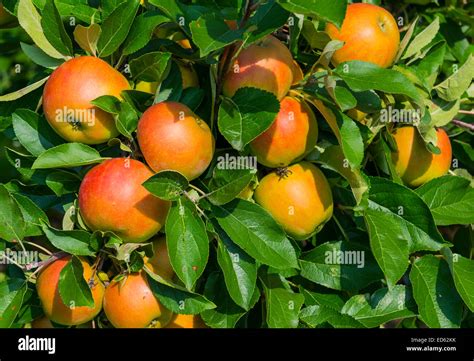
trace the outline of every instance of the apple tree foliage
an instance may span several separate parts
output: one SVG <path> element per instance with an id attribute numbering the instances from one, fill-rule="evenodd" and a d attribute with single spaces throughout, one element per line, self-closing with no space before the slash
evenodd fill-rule
<path id="1" fill-rule="evenodd" d="M 410 327 L 457 328 L 474 326 L 474 198 L 473 179 L 474 163 L 472 109 L 474 92 L 473 19 L 473 3 L 461 1 L 399 0 L 369 1 L 389 9 L 399 25 L 402 40 L 395 64 L 386 70 L 364 62 L 351 62 L 350 71 L 330 65 L 330 57 L 340 44 L 330 40 L 323 27 L 327 21 L 342 25 L 347 5 L 346 0 L 148 0 L 143 6 L 136 0 L 3 0 L 6 10 L 17 17 L 19 26 L 0 31 L 0 182 L 0 248 L 8 257 L 8 250 L 39 250 L 41 263 L 50 257 L 45 250 L 87 257 L 91 261 L 103 257 L 104 272 L 113 264 L 126 271 L 139 271 L 143 266 L 142 257 L 150 252 L 150 244 L 126 244 L 113 234 L 89 231 L 81 219 L 77 204 L 78 187 L 87 170 L 109 157 L 131 156 L 140 159 L 136 139 L 137 122 L 143 112 L 154 103 L 166 100 L 182 101 L 208 123 L 217 139 L 215 159 L 207 172 L 191 184 L 177 172 L 161 172 L 143 185 L 156 196 L 173 202 L 164 228 L 169 248 L 186 248 L 194 254 L 188 259 L 173 252 L 171 262 L 182 267 L 173 284 L 148 271 L 148 278 L 155 297 L 174 313 L 199 314 L 207 325 L 214 328 L 253 327 L 329 327 L 340 328 Z M 248 155 L 248 143 L 270 126 L 278 111 L 274 95 L 252 88 L 242 89 L 230 100 L 222 95 L 222 73 L 219 60 L 227 47 L 243 48 L 272 33 L 287 45 L 306 75 L 292 90 L 309 101 L 317 112 L 320 133 L 316 149 L 306 158 L 324 170 L 332 188 L 335 210 L 332 219 L 315 235 L 303 242 L 291 239 L 263 208 L 251 201 L 236 197 L 249 185 L 255 184 L 266 169 L 224 170 L 216 168 L 218 155 Z M 87 54 L 100 57 L 118 69 L 134 84 L 141 80 L 162 82 L 155 95 L 132 90 L 123 92 L 123 100 L 104 97 L 93 103 L 114 116 L 121 135 L 98 147 L 63 141 L 49 126 L 42 113 L 41 90 L 52 71 L 70 57 Z M 380 122 L 382 111 L 388 107 L 421 111 L 420 131 L 429 148 L 435 153 L 434 128 L 445 127 L 453 145 L 453 163 L 449 174 L 414 189 L 405 187 L 396 173 L 389 154 L 394 142 L 388 133 L 396 124 Z M 43 314 L 34 287 L 38 264 L 9 262 L 1 266 L 0 299 L 0 327 L 22 327 Z M 61 295 L 87 305 L 92 299 L 86 284 L 73 277 L 78 262 L 70 262 L 69 273 L 60 281 Z M 183 89 L 174 59 L 192 61 L 199 76 L 200 87 Z M 362 263 L 338 263 L 337 254 L 364 255 Z M 365 123 L 347 117 L 347 111 L 356 107 L 368 114 Z M 181 48 L 173 39 L 177 35 L 190 40 L 190 49 Z M 165 38 L 158 38 L 155 31 L 164 26 L 171 30 Z M 104 314 L 98 315 L 98 325 L 108 327 Z M 190 259 L 199 260 L 199 272 L 194 272 Z M 238 26 L 231 30 L 224 20 L 235 20 Z"/>

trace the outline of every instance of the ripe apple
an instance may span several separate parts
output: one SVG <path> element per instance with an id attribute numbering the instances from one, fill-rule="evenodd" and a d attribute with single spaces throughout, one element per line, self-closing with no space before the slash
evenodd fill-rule
<path id="1" fill-rule="evenodd" d="M 391 14 L 382 7 L 366 3 L 355 3 L 349 5 L 341 29 L 330 23 L 327 24 L 326 31 L 331 39 L 344 41 L 344 46 L 335 52 L 332 58 L 332 62 L 336 65 L 346 61 L 356 60 L 370 62 L 385 68 L 390 66 L 394 61 L 399 48 L 400 36 L 397 23 Z"/>
<path id="2" fill-rule="evenodd" d="M 287 94 L 293 82 L 293 76 L 294 64 L 292 56 L 290 52 L 286 46 L 273 36 L 270 35 L 242 50 L 230 67 L 224 78 L 223 89 L 224 96 L 232 97 L 239 88 L 246 87 L 253 87 L 262 89 L 272 93 L 280 100 Z"/>
<path id="3" fill-rule="evenodd" d="M 250 143 L 250 149 L 253 155 L 257 156 L 257 161 L 265 166 L 274 168 L 286 166 L 293 162 L 301 159 L 311 151 L 315 146 L 317 142 L 318 132 L 318 127 L 316 118 L 310 107 L 302 100 L 286 96 L 280 103 L 280 110 L 276 118 L 270 127 Z"/>
<path id="4" fill-rule="evenodd" d="M 168 328 L 184 328 L 188 329 L 195 328 L 197 329 L 202 328 L 208 328 L 206 324 L 204 323 L 199 315 L 174 314 L 172 318 L 170 323 L 165 327 Z"/>
<path id="5" fill-rule="evenodd" d="M 105 142 L 119 134 L 112 115 L 94 106 L 90 102 L 98 97 L 106 95 L 114 96 L 120 99 L 122 90 L 130 89 L 128 81 L 123 75 L 101 59 L 90 56 L 81 56 L 67 61 L 55 69 L 46 83 L 43 94 L 43 109 L 47 120 L 54 130 L 67 141 L 91 144 L 99 144 Z"/>
<path id="6" fill-rule="evenodd" d="M 141 185 L 154 174 L 147 166 L 136 160 L 125 158 L 114 158 L 94 167 L 87 173 L 82 182 L 79 191 L 79 206 L 81 215 L 85 223 L 91 230 L 112 231 L 126 242 L 138 243 L 146 241 L 156 234 L 164 224 L 170 204 L 154 196 Z"/>
<path id="7" fill-rule="evenodd" d="M 180 103 L 167 101 L 156 104 L 146 110 L 139 121 L 137 134 L 140 147 L 144 157 L 149 166 L 156 172 L 164 170 L 171 170 L 178 171 L 190 180 L 197 178 L 204 172 L 211 162 L 214 151 L 214 138 L 208 125 L 196 115 L 185 105 Z"/>
<path id="8" fill-rule="evenodd" d="M 323 173 L 315 166 L 308 162 L 302 162 L 293 165 L 280 172 L 273 172 L 265 176 L 260 182 L 255 192 L 254 197 L 257 203 L 267 210 L 289 235 L 298 240 L 304 240 L 311 236 L 318 228 L 332 217 L 333 209 L 333 199 L 329 184 Z"/>
<path id="9" fill-rule="evenodd" d="M 166 326 L 170 321 L 172 314 L 169 310 L 162 306 L 153 294 L 148 283 L 147 276 L 142 270 L 140 273 L 127 274 L 124 279 L 118 280 L 113 280 L 106 289 L 104 299 L 104 310 L 107 318 L 115 328 L 161 328 Z"/>
<path id="10" fill-rule="evenodd" d="M 397 172 L 406 185 L 413 187 L 417 187 L 435 178 L 445 175 L 449 170 L 451 164 L 452 152 L 450 140 L 445 131 L 441 128 L 437 129 L 437 146 L 441 152 L 440 154 L 433 154 L 427 149 L 421 136 L 415 127 L 411 126 L 404 126 L 395 129 L 393 136 L 398 148 L 397 152 L 392 152 L 391 157 Z"/>
<path id="11" fill-rule="evenodd" d="M 104 294 L 104 286 L 96 274 L 94 274 L 93 285 L 89 285 L 94 301 L 94 307 L 90 308 L 85 306 L 77 307 L 73 305 L 65 305 L 59 293 L 59 279 L 61 270 L 65 267 L 71 258 L 69 256 L 54 261 L 43 268 L 39 274 L 36 283 L 36 289 L 46 317 L 56 323 L 64 325 L 77 325 L 85 323 L 93 319 L 99 313 L 102 308 L 102 301 Z M 85 260 L 81 259 L 81 263 L 83 267 L 83 277 L 88 283 L 93 274 L 93 269 Z"/>

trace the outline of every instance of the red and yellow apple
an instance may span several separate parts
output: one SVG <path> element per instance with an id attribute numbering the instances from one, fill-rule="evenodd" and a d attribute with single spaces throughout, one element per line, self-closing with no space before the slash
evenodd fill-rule
<path id="1" fill-rule="evenodd" d="M 40 272 L 36 281 L 36 289 L 46 317 L 56 323 L 69 326 L 83 324 L 93 319 L 102 310 L 102 302 L 104 294 L 104 286 L 89 264 L 85 260 L 81 259 L 81 263 L 83 267 L 83 274 L 84 280 L 89 283 L 94 302 L 94 307 L 80 306 L 77 307 L 73 304 L 67 305 L 63 302 L 59 292 L 59 281 L 60 273 L 72 257 L 66 257 L 54 261 L 43 268 Z M 90 281 L 94 274 L 92 287 Z"/>
<path id="2" fill-rule="evenodd" d="M 435 178 L 443 176 L 448 172 L 451 165 L 452 156 L 452 152 L 450 140 L 445 131 L 441 128 L 437 129 L 437 146 L 441 152 L 440 154 L 432 154 L 426 147 L 423 139 L 416 128 L 412 126 L 404 126 L 396 129 L 392 134 L 397 146 L 397 151 L 392 152 L 391 157 L 397 172 L 405 184 L 411 187 L 417 187 Z"/>
<path id="3" fill-rule="evenodd" d="M 391 66 L 398 52 L 400 41 L 400 36 L 397 23 L 393 17 L 388 11 L 381 7 L 376 5 L 365 3 L 355 3 L 349 5 L 341 28 L 339 30 L 334 24 L 328 23 L 326 27 L 326 31 L 332 40 L 339 40 L 344 42 L 343 47 L 335 52 L 332 58 L 332 62 L 336 65 L 346 61 L 358 60 L 372 63 L 385 68 Z"/>
<path id="4" fill-rule="evenodd" d="M 164 328 L 170 321 L 172 316 L 172 312 L 165 308 L 156 298 L 151 290 L 145 273 L 142 271 L 139 273 L 127 274 L 123 279 L 113 280 L 106 289 L 104 299 L 104 310 L 107 318 L 115 328 Z"/>
<path id="5" fill-rule="evenodd" d="M 167 170 L 177 171 L 184 175 L 188 180 L 192 180 L 200 176 L 208 167 L 212 159 L 214 151 L 214 138 L 208 125 L 185 105 L 180 103 L 167 101 L 156 104 L 146 110 L 139 121 L 137 134 L 139 143 L 143 156 L 150 167 L 156 172 Z"/>
<path id="6" fill-rule="evenodd" d="M 127 158 L 114 158 L 94 167 L 87 173 L 82 182 L 79 191 L 79 203 L 80 213 L 85 223 L 91 230 L 108 231 L 113 232 L 126 242 L 132 242 L 137 243 L 146 241 L 156 234 L 164 224 L 170 204 L 154 196 L 141 185 L 154 174 L 146 165 L 138 161 Z"/>
<path id="7" fill-rule="evenodd" d="M 290 236 L 299 240 L 304 240 L 311 236 L 318 228 L 332 217 L 333 209 L 333 199 L 329 184 L 323 173 L 314 165 L 308 162 L 302 162 L 293 165 L 279 172 L 273 172 L 265 176 L 260 182 L 254 194 L 254 198 L 258 204 L 268 211 Z"/>
<path id="8" fill-rule="evenodd" d="M 223 89 L 224 96 L 232 97 L 238 89 L 245 87 L 253 87 L 265 90 L 274 94 L 280 100 L 287 94 L 293 82 L 294 61 L 291 54 L 287 47 L 272 35 L 270 35 L 242 50 L 230 67 L 224 78 Z"/>
<path id="9" fill-rule="evenodd" d="M 105 142 L 119 134 L 112 115 L 94 106 L 90 102 L 98 97 L 108 95 L 121 99 L 121 92 L 130 88 L 128 81 L 123 75 L 104 61 L 96 57 L 88 56 L 81 56 L 67 61 L 55 69 L 46 83 L 43 94 L 43 108 L 45 116 L 51 126 L 61 137 L 70 142 L 78 142 L 88 144 L 99 144 Z"/>
<path id="10" fill-rule="evenodd" d="M 275 120 L 269 128 L 250 143 L 250 149 L 253 155 L 257 156 L 257 161 L 265 166 L 274 168 L 279 167 L 283 167 L 303 158 L 306 155 L 314 148 L 317 142 L 318 132 L 318 127 L 316 118 L 310 107 L 302 100 L 286 96 L 280 103 L 280 110 Z"/>

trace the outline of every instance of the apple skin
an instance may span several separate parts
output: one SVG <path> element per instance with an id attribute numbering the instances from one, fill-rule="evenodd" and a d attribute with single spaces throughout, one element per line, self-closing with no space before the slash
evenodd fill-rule
<path id="1" fill-rule="evenodd" d="M 82 182 L 79 191 L 79 206 L 81 215 L 85 223 L 91 230 L 112 231 L 125 242 L 136 243 L 145 242 L 157 233 L 164 224 L 169 209 L 170 203 L 154 196 L 145 189 L 141 184 L 154 175 L 152 171 L 145 165 L 139 161 L 127 158 L 114 158 L 94 167 L 87 173 Z"/>
<path id="2" fill-rule="evenodd" d="M 151 290 L 145 272 L 141 272 L 126 275 L 124 279 L 120 280 L 113 280 L 106 289 L 104 299 L 104 310 L 108 319 L 115 328 L 161 328 L 166 326 L 170 321 L 173 313 L 161 305 Z"/>
<path id="3" fill-rule="evenodd" d="M 299 84 L 304 78 L 304 74 L 302 69 L 300 65 L 294 60 L 293 63 L 294 64 L 293 69 L 293 80 L 292 85 L 294 86 Z"/>
<path id="4" fill-rule="evenodd" d="M 257 161 L 265 166 L 273 168 L 286 166 L 293 162 L 301 159 L 311 151 L 316 146 L 318 135 L 318 127 L 316 118 L 310 107 L 302 100 L 286 96 L 280 103 L 280 110 L 275 120 L 269 128 L 250 143 L 251 153 L 257 157 Z"/>
<path id="5" fill-rule="evenodd" d="M 391 157 L 395 167 L 396 171 L 405 184 L 411 187 L 417 187 L 435 178 L 445 175 L 450 169 L 452 157 L 452 150 L 450 140 L 445 131 L 441 128 L 437 129 L 437 136 L 438 140 L 437 147 L 440 149 L 441 153 L 437 155 L 432 153 L 427 149 L 421 136 L 415 127 L 411 126 L 403 126 L 394 130 L 393 137 L 397 145 L 398 151 L 392 152 Z"/>
<path id="6" fill-rule="evenodd" d="M 146 110 L 139 121 L 137 134 L 140 147 L 147 163 L 156 173 L 165 170 L 171 170 L 179 172 L 185 176 L 188 180 L 192 180 L 200 176 L 208 168 L 214 153 L 214 138 L 208 125 L 196 115 L 185 105 L 180 103 L 167 101 L 156 104 Z"/>
<path id="7" fill-rule="evenodd" d="M 37 293 L 43 307 L 46 317 L 56 323 L 70 326 L 83 324 L 93 319 L 102 310 L 102 302 L 105 288 L 97 275 L 94 275 L 94 284 L 91 289 L 92 294 L 94 301 L 94 307 L 90 308 L 85 306 L 71 308 L 64 304 L 59 293 L 59 279 L 61 270 L 65 267 L 72 257 L 68 256 L 54 261 L 43 268 L 40 272 L 37 279 L 36 284 Z M 85 260 L 81 259 L 81 263 L 84 269 L 83 276 L 87 283 L 93 274 L 93 269 Z"/>
<path id="8" fill-rule="evenodd" d="M 181 328 L 190 329 L 194 328 L 197 329 L 208 328 L 206 324 L 204 323 L 199 315 L 174 314 L 172 318 L 170 323 L 165 327 L 168 328 Z"/>
<path id="9" fill-rule="evenodd" d="M 287 94 L 293 82 L 293 78 L 294 62 L 290 50 L 274 36 L 270 35 L 242 50 L 230 67 L 224 78 L 223 89 L 224 96 L 232 97 L 238 89 L 245 87 L 253 87 L 265 90 L 274 94 L 280 100 Z"/>
<path id="10" fill-rule="evenodd" d="M 105 142 L 119 134 L 112 115 L 94 106 L 90 102 L 98 97 L 106 95 L 114 96 L 121 99 L 121 92 L 130 89 L 130 85 L 125 77 L 103 60 L 90 56 L 81 56 L 67 61 L 55 69 L 46 83 L 43 94 L 43 108 L 46 118 L 51 126 L 61 137 L 70 142 L 78 142 L 88 144 L 99 144 Z M 65 108 L 69 111 L 86 112 L 90 118 L 74 123 L 64 119 Z"/>
<path id="11" fill-rule="evenodd" d="M 333 202 L 332 193 L 328 181 L 322 172 L 315 166 L 308 162 L 300 162 L 287 168 L 286 175 L 281 176 L 275 172 L 270 173 L 263 178 L 256 189 L 254 194 L 254 198 L 257 203 L 270 213 L 273 217 L 283 228 L 290 236 L 298 240 L 304 240 L 311 236 L 318 228 L 332 217 L 333 209 Z"/>
<path id="12" fill-rule="evenodd" d="M 391 14 L 383 8 L 372 4 L 362 3 L 349 4 L 341 29 L 330 23 L 327 24 L 326 31 L 332 40 L 340 40 L 345 42 L 344 46 L 335 52 L 332 58 L 333 64 L 337 65 L 345 61 L 358 60 L 372 63 L 384 68 L 389 67 L 394 61 L 399 48 L 400 40 L 400 35 L 397 23 Z"/>
<path id="13" fill-rule="evenodd" d="M 175 274 L 171 264 L 167 247 L 166 238 L 165 236 L 161 236 L 153 240 L 153 256 L 149 258 L 145 256 L 144 261 L 145 265 L 149 267 L 154 273 L 162 277 L 168 281 L 172 281 Z"/>

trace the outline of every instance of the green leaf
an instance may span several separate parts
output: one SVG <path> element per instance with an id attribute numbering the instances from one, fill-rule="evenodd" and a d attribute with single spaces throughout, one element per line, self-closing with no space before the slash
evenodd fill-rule
<path id="1" fill-rule="evenodd" d="M 371 189 L 369 195 L 369 205 L 364 214 L 370 238 L 371 247 L 376 259 L 386 276 L 390 286 L 395 284 L 402 277 L 408 266 L 408 257 L 410 253 L 422 250 L 438 251 L 446 244 L 437 229 L 429 208 L 415 192 L 403 186 L 382 178 L 370 177 Z"/>
<path id="2" fill-rule="evenodd" d="M 435 17 L 434 21 L 431 23 L 412 40 L 409 44 L 402 58 L 402 59 L 406 59 L 414 56 L 418 57 L 423 49 L 434 39 L 437 34 L 439 30 L 439 18 Z"/>
<path id="3" fill-rule="evenodd" d="M 293 292 L 290 288 L 285 287 L 284 283 L 281 279 L 279 275 L 273 274 L 267 274 L 261 278 L 264 289 L 266 304 L 266 319 L 267 323 L 270 328 L 297 328 L 299 323 L 299 313 L 304 301 L 304 297 L 302 294 Z"/>
<path id="4" fill-rule="evenodd" d="M 81 262 L 77 257 L 73 256 L 60 272 L 59 279 L 59 283 L 58 287 L 60 296 L 64 304 L 68 307 L 72 308 L 85 306 L 90 308 L 94 307 L 94 301 L 91 290 L 88 284 L 88 280 L 85 280 L 83 274 L 84 270 Z"/>
<path id="5" fill-rule="evenodd" d="M 257 272 L 257 266 L 255 260 L 233 242 L 223 230 L 216 224 L 213 224 L 216 230 L 219 238 L 218 239 L 217 260 L 224 276 L 226 286 L 230 296 L 234 302 L 245 310 L 249 310 L 252 304 L 252 298 L 256 288 Z"/>
<path id="6" fill-rule="evenodd" d="M 342 123 L 340 128 L 341 142 L 342 149 L 352 169 L 359 168 L 363 160 L 364 156 L 364 145 L 361 133 L 355 121 L 349 117 L 344 114 L 340 114 L 342 118 Z"/>
<path id="7" fill-rule="evenodd" d="M 347 242 L 340 241 L 325 243 L 308 252 L 302 254 L 300 260 L 301 276 L 311 281 L 329 288 L 337 290 L 343 290 L 351 292 L 356 292 L 374 282 L 381 279 L 383 275 L 376 263 L 369 250 L 357 244 Z"/>
<path id="8" fill-rule="evenodd" d="M 320 158 L 316 160 L 324 165 L 322 167 L 330 169 L 342 175 L 349 183 L 357 203 L 360 205 L 369 189 L 369 179 L 358 169 L 351 169 L 347 163 L 345 156 L 340 146 L 329 146 L 320 156 Z"/>
<path id="9" fill-rule="evenodd" d="M 184 196 L 172 204 L 167 217 L 165 227 L 166 239 L 170 261 L 175 272 L 184 283 L 187 289 L 191 290 L 197 280 L 203 272 L 206 266 L 209 255 L 209 241 L 204 223 L 197 212 L 196 206 Z"/>
<path id="10" fill-rule="evenodd" d="M 57 67 L 63 63 L 63 61 L 52 57 L 47 54 L 37 46 L 31 45 L 21 42 L 20 43 L 21 49 L 33 62 L 43 67 L 53 69 Z"/>
<path id="11" fill-rule="evenodd" d="M 61 144 L 64 142 L 54 131 L 49 125 L 45 118 L 30 110 L 26 109 L 17 109 L 12 116 L 12 123 L 15 134 L 22 145 L 34 156 L 38 156 L 48 149 Z"/>
<path id="12" fill-rule="evenodd" d="M 355 319 L 345 314 L 341 314 L 341 313 L 331 308 L 325 306 L 317 305 L 313 305 L 303 308 L 299 315 L 300 319 L 306 324 L 314 328 L 325 323 L 327 323 L 336 328 L 363 328 L 363 325 L 355 320 Z"/>
<path id="13" fill-rule="evenodd" d="M 247 253 L 258 261 L 278 269 L 294 268 L 298 268 L 296 253 L 294 248 L 282 229 L 268 213 L 263 208 L 251 202 L 237 199 L 222 206 L 213 206 L 213 215 L 217 220 L 219 224 L 234 242 Z"/>
<path id="14" fill-rule="evenodd" d="M 250 142 L 270 127 L 279 112 L 280 105 L 276 97 L 271 93 L 255 88 L 240 88 L 231 99 L 225 97 L 219 109 L 218 122 L 219 130 L 229 143 L 237 150 L 241 151 Z"/>
<path id="15" fill-rule="evenodd" d="M 158 197 L 165 200 L 178 200 L 178 199 L 188 187 L 189 185 L 187 178 L 178 172 L 174 171 L 161 171 L 145 181 L 143 185 L 149 192 Z"/>
<path id="16" fill-rule="evenodd" d="M 151 289 L 154 294 L 165 307 L 175 313 L 184 314 L 198 314 L 206 310 L 215 308 L 216 305 L 203 296 L 189 291 L 182 287 L 170 283 L 166 281 L 159 276 L 154 274 L 145 267 L 144 269 L 148 275 L 148 281 Z"/>
<path id="17" fill-rule="evenodd" d="M 154 105 L 160 102 L 169 101 L 179 101 L 181 97 L 183 90 L 183 83 L 182 74 L 180 69 L 178 65 L 174 60 L 170 62 L 169 70 L 166 77 L 164 78 L 159 87 L 159 90 L 156 95 L 154 101 Z"/>
<path id="18" fill-rule="evenodd" d="M 469 180 L 459 177 L 447 175 L 433 180 L 416 189 L 416 193 L 420 196 L 429 207 L 437 225 L 468 224 L 474 223 L 474 189 L 471 185 Z"/>
<path id="19" fill-rule="evenodd" d="M 169 19 L 156 11 L 147 11 L 135 18 L 130 31 L 123 45 L 123 54 L 128 55 L 136 52 L 146 46 L 146 45 L 150 40 L 153 34 L 154 29 L 161 24 L 169 21 Z"/>
<path id="20" fill-rule="evenodd" d="M 446 51 L 446 42 L 440 42 L 439 45 L 435 45 L 425 57 L 420 61 L 416 67 L 416 73 L 426 88 L 427 88 L 430 92 L 439 74 L 439 70 L 443 63 Z"/>
<path id="21" fill-rule="evenodd" d="M 474 312 L 474 261 L 456 254 L 453 257 L 453 267 L 452 271 L 455 285 L 457 290 L 464 301 L 471 311 Z"/>
<path id="22" fill-rule="evenodd" d="M 244 315 L 246 311 L 239 307 L 232 299 L 229 295 L 225 286 L 222 274 L 214 272 L 207 279 L 204 292 L 205 296 L 216 304 L 218 306 L 213 309 L 203 311 L 201 315 L 206 324 L 213 328 L 234 328 L 239 319 Z"/>
<path id="23" fill-rule="evenodd" d="M 337 27 L 341 27 L 346 13 L 347 1 L 317 0 L 277 0 L 280 5 L 287 10 L 294 13 L 315 16 L 323 20 L 334 23 Z"/>
<path id="24" fill-rule="evenodd" d="M 0 102 L 9 102 L 17 100 L 25 95 L 34 91 L 41 87 L 48 79 L 50 77 L 48 76 L 29 85 L 19 90 L 0 96 Z"/>
<path id="25" fill-rule="evenodd" d="M 119 132 L 123 135 L 129 139 L 132 139 L 133 137 L 132 133 L 137 129 L 138 121 L 138 115 L 132 106 L 127 102 L 123 102 L 119 104 L 120 109 L 119 113 L 116 117 L 116 125 Z"/>
<path id="26" fill-rule="evenodd" d="M 364 325 L 369 328 L 378 326 L 392 320 L 412 317 L 416 315 L 416 305 L 409 289 L 402 285 L 396 285 L 391 290 L 384 288 L 378 290 L 370 296 L 368 295 L 356 295 L 349 299 L 342 309 L 342 313 L 349 315 Z"/>
<path id="27" fill-rule="evenodd" d="M 68 231 L 57 230 L 46 225 L 43 225 L 42 228 L 44 233 L 53 246 L 61 250 L 73 255 L 80 256 L 94 256 L 95 252 L 91 248 L 90 244 L 91 240 L 91 234 L 85 231 L 79 230 L 66 230 Z"/>
<path id="28" fill-rule="evenodd" d="M 7 280 L 0 283 L 0 328 L 10 328 L 15 320 L 22 306 L 23 300 L 28 288 L 27 283 L 24 279 L 16 278 L 12 278 Z"/>
<path id="29" fill-rule="evenodd" d="M 349 61 L 338 65 L 334 72 L 344 80 L 351 89 L 356 92 L 371 90 L 377 90 L 389 93 L 406 95 L 416 100 L 420 100 L 420 95 L 418 91 L 411 81 L 403 74 L 395 70 L 385 69 L 371 63 L 359 61 Z"/>
<path id="30" fill-rule="evenodd" d="M 102 22 L 102 31 L 97 45 L 99 50 L 99 57 L 107 57 L 115 52 L 125 40 L 129 32 L 139 7 L 139 1 L 133 0 L 129 0 L 117 6 L 113 12 Z"/>
<path id="31" fill-rule="evenodd" d="M 305 299 L 305 305 L 309 306 L 312 305 L 317 305 L 327 307 L 332 309 L 336 311 L 341 311 L 345 303 L 345 301 L 340 294 L 336 293 L 321 293 L 309 291 L 300 287 L 300 292 L 304 295 Z"/>
<path id="32" fill-rule="evenodd" d="M 357 100 L 354 96 L 347 88 L 340 86 L 336 86 L 334 90 L 334 93 L 335 99 L 338 105 L 341 109 L 343 111 L 345 111 L 353 108 L 357 106 Z"/>
<path id="33" fill-rule="evenodd" d="M 191 22 L 189 26 L 192 34 L 192 41 L 200 48 L 200 57 L 205 57 L 213 51 L 221 49 L 230 44 L 239 40 L 242 40 L 242 35 L 245 30 L 233 30 L 225 23 L 224 19 L 220 14 L 213 12 L 202 15 L 196 20 Z"/>
<path id="34" fill-rule="evenodd" d="M 82 49 L 89 53 L 89 54 L 96 55 L 97 51 L 97 46 L 102 30 L 99 24 L 92 24 L 87 27 L 85 27 L 79 24 L 76 27 L 73 34 L 75 40 L 79 45 Z"/>
<path id="35" fill-rule="evenodd" d="M 168 67 L 169 62 L 171 58 L 171 53 L 155 52 L 151 52 L 143 55 L 135 59 L 130 62 L 130 68 L 132 76 L 136 80 L 141 80 L 149 82 L 161 82 L 162 79 Z"/>
<path id="36" fill-rule="evenodd" d="M 65 57 L 53 47 L 46 37 L 41 24 L 41 16 L 38 12 L 32 1 L 33 0 L 19 0 L 17 9 L 18 13 L 18 20 L 21 26 L 31 38 L 37 46 L 47 54 L 53 58 L 60 59 Z"/>
<path id="37" fill-rule="evenodd" d="M 25 237 L 36 236 L 42 235 L 41 224 L 44 223 L 49 224 L 48 218 L 44 211 L 39 207 L 30 199 L 22 194 L 16 193 L 10 194 L 14 197 L 20 208 L 23 218 L 25 222 Z"/>
<path id="38" fill-rule="evenodd" d="M 410 275 L 410 280 L 413 287 L 413 295 L 418 306 L 419 314 L 420 319 L 429 327 L 434 328 L 459 328 L 461 321 L 463 309 L 462 302 L 457 292 L 447 262 L 432 255 L 426 255 L 414 261 Z"/>
<path id="39" fill-rule="evenodd" d="M 214 170 L 213 175 L 210 181 L 209 186 L 210 192 L 208 196 L 209 201 L 216 205 L 221 205 L 229 202 L 238 196 L 248 185 L 255 176 L 256 172 L 256 169 L 232 169 L 236 164 L 226 160 L 225 156 L 221 156 L 217 158 L 218 163 Z M 244 158 L 248 160 L 252 158 Z"/>
<path id="40" fill-rule="evenodd" d="M 81 180 L 76 174 L 62 170 L 58 170 L 47 175 L 46 180 L 47 185 L 57 196 L 61 196 L 67 194 L 77 192 L 80 186 Z"/>
<path id="41" fill-rule="evenodd" d="M 443 101 L 442 99 L 437 99 L 433 101 L 426 99 L 425 103 L 428 107 L 431 119 L 430 124 L 432 126 L 439 127 L 444 126 L 448 124 L 455 118 L 458 113 L 460 109 L 460 99 L 450 102 Z"/>
<path id="42" fill-rule="evenodd" d="M 56 6 L 54 0 L 46 0 L 46 3 L 43 9 L 42 14 L 41 24 L 45 35 L 48 40 L 61 54 L 69 56 L 73 56 L 73 46 L 71 40 L 68 35 L 66 31 L 60 15 Z"/>
<path id="43" fill-rule="evenodd" d="M 119 99 L 113 96 L 107 95 L 106 95 L 98 97 L 90 102 L 93 106 L 94 105 L 100 109 L 112 114 L 119 114 L 120 110 L 120 103 L 121 103 Z"/>
<path id="44" fill-rule="evenodd" d="M 96 149 L 81 143 L 67 143 L 49 149 L 40 154 L 33 164 L 32 169 L 42 169 L 66 167 L 75 167 L 98 163 L 104 160 Z"/>
<path id="45" fill-rule="evenodd" d="M 17 241 L 22 240 L 25 234 L 26 229 L 26 225 L 19 205 L 4 185 L 0 185 L 0 238 L 1 238 L 9 242 L 16 240 Z"/>
<path id="46" fill-rule="evenodd" d="M 250 30 L 256 28 L 253 32 L 247 42 L 252 43 L 265 36 L 270 34 L 279 28 L 285 25 L 289 18 L 290 13 L 284 9 L 277 3 L 273 1 L 269 1 L 260 4 L 254 14 L 250 18 L 247 24 L 246 28 Z"/>
<path id="47" fill-rule="evenodd" d="M 471 83 L 474 76 L 474 56 L 471 54 L 464 64 L 460 68 L 444 81 L 435 86 L 435 88 L 439 97 L 447 101 L 454 101 L 461 97 L 463 94 L 469 87 Z"/>

